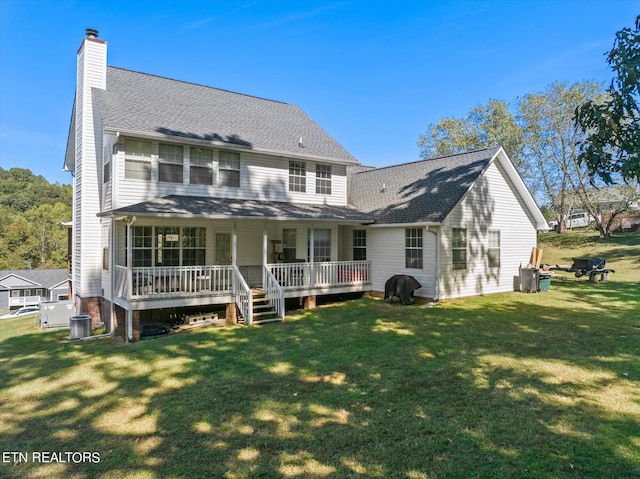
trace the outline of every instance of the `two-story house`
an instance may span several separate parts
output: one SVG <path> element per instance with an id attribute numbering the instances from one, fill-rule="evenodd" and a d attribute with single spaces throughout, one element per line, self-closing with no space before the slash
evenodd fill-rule
<path id="1" fill-rule="evenodd" d="M 228 322 L 240 317 L 248 324 L 284 318 L 285 298 L 300 298 L 312 306 L 317 295 L 365 291 L 383 291 L 386 278 L 397 273 L 413 274 L 424 284 L 416 294 L 436 299 L 512 289 L 518 262 L 526 261 L 538 230 L 547 224 L 502 148 L 378 169 L 361 168 L 359 162 L 297 106 L 204 86 L 107 66 L 107 44 L 90 29 L 77 54 L 77 86 L 65 162 L 66 168 L 73 173 L 74 191 L 72 242 L 73 252 L 73 292 L 79 314 L 90 314 L 95 323 L 104 322 L 107 330 L 136 339 L 142 322 L 158 317 L 167 309 L 216 304 L 225 305 Z M 522 229 L 513 234 L 500 229 L 510 224 Z"/>

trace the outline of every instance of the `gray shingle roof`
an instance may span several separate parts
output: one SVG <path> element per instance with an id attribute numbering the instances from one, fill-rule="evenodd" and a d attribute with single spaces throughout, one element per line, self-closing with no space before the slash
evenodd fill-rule
<path id="1" fill-rule="evenodd" d="M 316 157 L 350 163 L 358 163 L 356 159 L 318 125 L 298 106 L 214 88 L 113 67 L 107 67 L 107 90 L 92 89 L 93 94 L 106 128 L 122 131 L 132 131 L 153 135 L 166 135 L 203 140 L 264 151 L 269 151 Z M 304 146 L 299 146 L 300 137 Z"/>
<path id="2" fill-rule="evenodd" d="M 496 147 L 452 155 L 356 173 L 349 177 L 349 201 L 350 205 L 375 217 L 377 223 L 389 223 L 442 222 L 448 214 L 487 166 L 500 148 Z"/>
<path id="3" fill-rule="evenodd" d="M 0 270 L 0 287 L 1 287 L 3 279 L 11 275 L 15 275 L 35 283 L 45 288 L 49 289 L 69 279 L 69 275 L 66 269 L 31 269 L 29 270 Z"/>
<path id="4" fill-rule="evenodd" d="M 356 222 L 361 223 L 370 223 L 374 220 L 371 216 L 349 207 L 322 205 L 315 205 L 270 201 L 230 199 L 172 195 L 116 209 L 100 215 L 143 215 L 180 217 L 185 218 L 194 217 L 220 218 L 224 219 L 241 218 L 285 219 L 296 220 L 315 220 L 322 221 L 327 220 Z"/>

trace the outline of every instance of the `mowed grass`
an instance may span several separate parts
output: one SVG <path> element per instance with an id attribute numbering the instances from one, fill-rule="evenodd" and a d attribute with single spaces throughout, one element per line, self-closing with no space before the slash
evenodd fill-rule
<path id="1" fill-rule="evenodd" d="M 544 262 L 570 263 L 575 256 L 603 256 L 616 271 L 609 282 L 594 284 L 567 273 L 553 278 L 550 292 L 535 294 L 513 293 L 451 301 L 433 307 L 403 306 L 373 299 L 362 299 L 291 314 L 284 323 L 258 327 L 207 328 L 165 336 L 128 345 L 113 340 L 64 344 L 65 332 L 40 332 L 27 320 L 0 321 L 0 451 L 98 451 L 100 462 L 62 463 L 0 463 L 0 476 L 22 478 L 161 478 L 204 477 L 249 478 L 356 477 L 409 478 L 640 478 L 640 234 L 600 241 L 591 234 L 542 237 Z"/>

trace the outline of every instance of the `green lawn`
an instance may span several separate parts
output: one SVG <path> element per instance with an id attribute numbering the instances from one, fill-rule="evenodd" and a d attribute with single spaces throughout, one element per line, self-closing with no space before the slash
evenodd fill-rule
<path id="1" fill-rule="evenodd" d="M 570 263 L 573 256 L 602 255 L 616 271 L 610 282 L 595 284 L 567 273 L 553 278 L 550 292 L 537 294 L 509 293 L 447 302 L 433 307 L 399 305 L 366 298 L 289 315 L 285 323 L 256 327 L 207 328 L 163 336 L 129 345 L 111 340 L 63 344 L 65 332 L 39 332 L 25 319 L 0 322 L 0 451 L 29 452 L 29 463 L 0 463 L 0 477 L 97 478 L 262 477 L 505 478 L 640 478 L 640 274 L 640 235 L 628 235 L 603 241 L 588 233 L 567 236 L 543 235 L 544 261 Z M 32 452 L 99 452 L 99 461 L 79 463 L 32 462 Z"/>

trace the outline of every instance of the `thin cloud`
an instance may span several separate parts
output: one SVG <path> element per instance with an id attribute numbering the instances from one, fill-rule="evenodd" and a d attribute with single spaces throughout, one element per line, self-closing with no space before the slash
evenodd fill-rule
<path id="1" fill-rule="evenodd" d="M 327 11 L 332 10 L 338 8 L 339 4 L 329 5 L 323 7 L 308 11 L 295 13 L 266 23 L 261 26 L 264 28 L 270 28 L 281 25 L 296 22 L 303 19 L 319 15 Z"/>
<path id="2" fill-rule="evenodd" d="M 200 29 L 205 27 L 214 21 L 220 19 L 238 12 L 249 8 L 253 6 L 258 2 L 252 1 L 239 7 L 220 14 L 201 19 L 190 23 L 184 27 L 188 30 L 195 30 Z"/>

